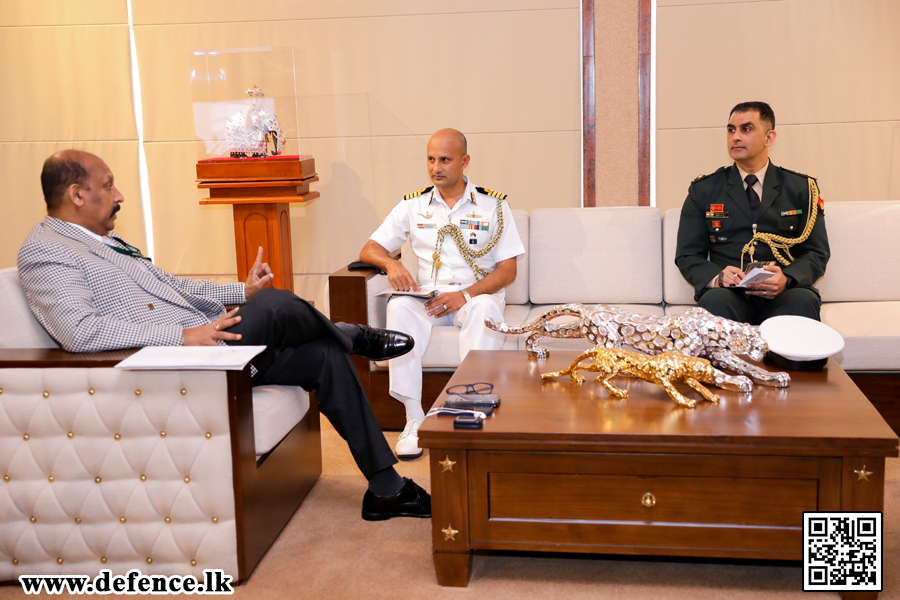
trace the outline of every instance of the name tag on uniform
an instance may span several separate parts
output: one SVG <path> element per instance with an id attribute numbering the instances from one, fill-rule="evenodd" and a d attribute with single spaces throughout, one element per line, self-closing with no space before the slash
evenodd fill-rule
<path id="1" fill-rule="evenodd" d="M 435 229 L 437 228 L 437 224 L 433 223 L 418 223 L 417 226 L 418 229 Z"/>

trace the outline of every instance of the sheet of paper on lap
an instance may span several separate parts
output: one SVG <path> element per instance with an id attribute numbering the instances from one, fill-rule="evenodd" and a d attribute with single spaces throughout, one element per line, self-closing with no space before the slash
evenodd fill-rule
<path id="1" fill-rule="evenodd" d="M 755 268 L 748 272 L 736 287 L 747 287 L 747 286 L 760 283 L 764 281 L 775 274 L 775 273 L 759 268 Z"/>

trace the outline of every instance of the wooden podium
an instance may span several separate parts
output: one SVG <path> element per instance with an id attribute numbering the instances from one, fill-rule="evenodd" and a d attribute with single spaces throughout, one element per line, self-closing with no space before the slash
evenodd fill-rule
<path id="1" fill-rule="evenodd" d="M 210 197 L 200 201 L 200 205 L 231 204 L 233 208 L 238 280 L 244 282 L 261 246 L 264 250 L 263 261 L 268 263 L 274 275 L 272 285 L 277 288 L 293 291 L 293 278 L 290 215 L 290 203 L 307 202 L 319 197 L 319 192 L 309 192 L 310 184 L 319 180 L 315 172 L 315 165 L 313 156 L 275 156 L 263 158 L 240 159 L 232 158 L 217 158 L 200 160 L 197 164 L 198 188 L 210 190 Z"/>

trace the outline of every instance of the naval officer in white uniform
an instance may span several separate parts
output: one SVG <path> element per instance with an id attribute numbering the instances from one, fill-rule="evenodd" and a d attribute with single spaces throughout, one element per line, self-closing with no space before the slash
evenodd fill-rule
<path id="1" fill-rule="evenodd" d="M 471 349 L 500 350 L 504 335 L 484 327 L 485 318 L 503 321 L 505 288 L 515 280 L 517 258 L 525 252 L 508 204 L 504 201 L 505 195 L 475 186 L 462 174 L 470 160 L 464 135 L 456 130 L 444 129 L 432 135 L 427 147 L 427 167 L 433 186 L 408 195 L 392 211 L 361 251 L 360 259 L 385 271 L 394 290 L 418 290 L 420 285 L 437 287 L 440 294 L 429 300 L 405 296 L 393 296 L 387 305 L 387 327 L 411 335 L 415 341 L 414 350 L 390 362 L 390 394 L 406 406 L 407 424 L 395 448 L 398 458 L 409 460 L 421 456 L 417 433 L 424 416 L 422 405 L 422 358 L 429 343 L 432 326 L 460 326 L 459 349 L 461 361 Z M 403 246 L 408 236 L 417 259 L 417 272 L 415 277 L 388 254 Z"/>

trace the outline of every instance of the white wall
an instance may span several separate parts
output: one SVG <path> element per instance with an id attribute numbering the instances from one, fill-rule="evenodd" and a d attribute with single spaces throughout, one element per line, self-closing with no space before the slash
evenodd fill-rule
<path id="1" fill-rule="evenodd" d="M 657 51 L 657 198 L 661 210 L 682 205 L 691 179 L 731 163 L 726 151 L 725 128 L 731 107 L 744 100 L 768 101 L 775 111 L 778 137 L 770 156 L 773 163 L 817 177 L 827 209 L 827 201 L 900 200 L 900 57 L 900 2 L 885 0 L 658 0 Z"/>

